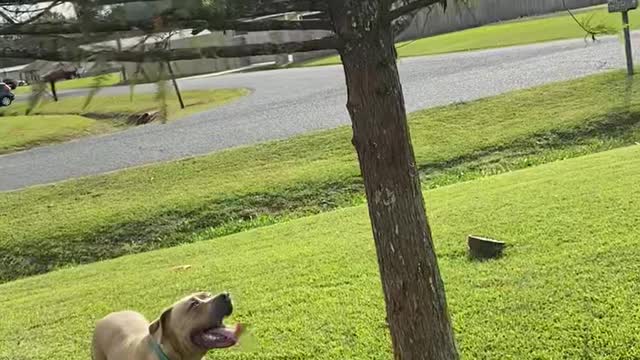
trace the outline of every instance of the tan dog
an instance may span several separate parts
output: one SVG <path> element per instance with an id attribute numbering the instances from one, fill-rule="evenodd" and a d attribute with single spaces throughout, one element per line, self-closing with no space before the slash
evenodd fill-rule
<path id="1" fill-rule="evenodd" d="M 142 315 L 136 312 L 128 311 L 113 313 L 97 322 L 92 344 L 93 360 L 201 360 L 208 350 L 232 347 L 237 341 L 236 333 L 231 329 L 226 328 L 223 323 L 224 318 L 232 314 L 233 308 L 229 295 L 225 293 L 213 297 L 210 293 L 196 293 L 181 300 L 163 312 L 159 318 L 150 324 Z"/>

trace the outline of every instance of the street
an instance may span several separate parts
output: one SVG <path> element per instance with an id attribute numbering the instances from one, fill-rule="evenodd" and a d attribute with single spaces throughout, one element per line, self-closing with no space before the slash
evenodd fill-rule
<path id="1" fill-rule="evenodd" d="M 219 150 L 288 137 L 349 124 L 349 118 L 346 109 L 346 90 L 341 66 L 298 68 L 233 74 L 219 77 L 180 80 L 182 90 L 244 87 L 252 90 L 251 94 L 231 104 L 166 124 L 150 124 L 103 136 L 90 137 L 64 143 L 41 147 L 22 152 L 0 156 L 0 192 L 73 178 L 103 173 L 129 167 L 205 154 Z M 430 107 L 471 100 L 556 81 L 566 80 L 625 66 L 623 47 L 616 37 L 608 37 L 594 43 L 587 43 L 581 39 L 501 49 L 418 58 L 401 59 L 399 65 L 408 112 Z M 129 93 L 129 87 L 104 88 L 102 94 Z M 60 93 L 62 97 L 84 95 L 85 89 Z M 154 91 L 154 85 L 141 85 L 136 88 L 137 92 Z"/>

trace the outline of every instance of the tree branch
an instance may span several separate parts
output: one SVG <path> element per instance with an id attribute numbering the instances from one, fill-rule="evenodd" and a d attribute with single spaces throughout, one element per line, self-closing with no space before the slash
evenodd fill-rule
<path id="1" fill-rule="evenodd" d="M 0 5 L 30 5 L 48 2 L 52 0 L 0 0 Z M 93 5 L 101 6 L 108 5 L 113 5 L 122 3 L 143 2 L 150 2 L 156 0 L 96 0 Z M 65 0 L 66 3 L 70 0 Z"/>
<path id="2" fill-rule="evenodd" d="M 328 7 L 326 0 L 254 0 L 250 7 L 246 6 L 240 10 L 238 15 L 245 17 L 255 17 L 282 13 L 291 12 L 318 11 L 327 11 Z M 95 0 L 92 5 L 97 6 L 101 6 L 121 4 L 136 2 L 150 2 L 155 0 Z M 52 1 L 50 0 L 0 0 L 0 5 L 25 5 L 42 3 Z"/>
<path id="3" fill-rule="evenodd" d="M 6 14 L 4 9 L 0 9 L 0 17 L 1 17 L 6 21 L 11 24 L 15 24 L 15 21 L 10 16 Z"/>
<path id="4" fill-rule="evenodd" d="M 275 20 L 247 21 L 228 21 L 216 22 L 205 19 L 185 19 L 183 20 L 167 20 L 162 27 L 157 27 L 156 20 L 129 22 L 98 22 L 86 24 L 74 23 L 50 23 L 28 24 L 18 24 L 0 27 L 0 35 L 43 35 L 66 34 L 123 32 L 143 30 L 149 32 L 164 32 L 174 30 L 200 28 L 219 31 L 227 30 L 248 31 L 293 30 L 332 30 L 330 22 L 325 20 L 307 20 L 297 21 Z"/>
<path id="5" fill-rule="evenodd" d="M 300 52 L 307 52 L 319 50 L 340 49 L 343 44 L 337 37 L 327 37 L 323 38 L 301 42 L 252 44 L 235 46 L 171 49 L 151 49 L 144 51 L 116 51 L 112 49 L 91 51 L 78 48 L 73 50 L 67 49 L 56 50 L 36 49 L 18 49 L 10 47 L 0 48 L 0 58 L 24 58 L 54 61 L 91 61 L 99 58 L 102 61 L 131 62 L 160 62 L 209 58 L 213 59 L 220 58 L 234 58 L 252 56 L 283 54 L 288 54 Z"/>
<path id="6" fill-rule="evenodd" d="M 41 10 L 41 12 L 25 21 L 21 22 L 20 25 L 36 22 L 37 20 L 50 13 L 53 8 L 57 6 L 61 3 L 61 0 L 56 0 L 51 2 L 51 4 L 44 9 Z"/>
<path id="7" fill-rule="evenodd" d="M 244 16 L 251 17 L 256 17 L 282 13 L 291 12 L 320 11 L 327 12 L 328 10 L 328 5 L 327 0 L 254 0 L 251 9 L 244 8 L 246 9 L 240 11 Z"/>

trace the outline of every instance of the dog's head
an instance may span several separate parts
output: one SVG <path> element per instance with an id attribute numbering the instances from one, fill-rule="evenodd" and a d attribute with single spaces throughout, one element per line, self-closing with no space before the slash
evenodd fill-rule
<path id="1" fill-rule="evenodd" d="M 159 318 L 150 324 L 149 329 L 150 334 L 163 342 L 169 342 L 174 349 L 184 355 L 205 353 L 207 350 L 225 348 L 235 345 L 237 340 L 233 330 L 226 328 L 223 322 L 233 311 L 233 306 L 229 294 L 225 293 L 214 296 L 208 293 L 202 292 L 193 294 L 180 300 L 171 307 L 165 310 Z"/>

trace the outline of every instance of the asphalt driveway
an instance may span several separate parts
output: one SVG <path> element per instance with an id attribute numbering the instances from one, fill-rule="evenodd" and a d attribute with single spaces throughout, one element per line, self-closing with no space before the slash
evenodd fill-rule
<path id="1" fill-rule="evenodd" d="M 0 191 L 12 190 L 24 187 L 107 172 L 129 167 L 199 155 L 223 149 L 289 137 L 309 132 L 350 124 L 346 108 L 346 92 L 342 66 L 330 66 L 232 74 L 224 76 L 181 80 L 180 85 L 184 90 L 243 87 L 253 89 L 252 94 L 228 105 L 165 124 L 151 124 L 104 136 L 85 138 L 65 143 L 41 147 L 22 152 L 0 156 Z M 500 49 L 417 58 L 402 59 L 399 65 L 408 111 L 474 99 L 551 82 L 575 78 L 625 66 L 623 48 L 617 38 L 607 38 L 595 43 L 585 43 L 583 39 Z M 103 89 L 104 94 L 129 93 L 127 86 Z M 65 91 L 61 96 L 82 96 L 86 90 Z M 140 85 L 136 92 L 153 91 L 153 85 Z"/>

